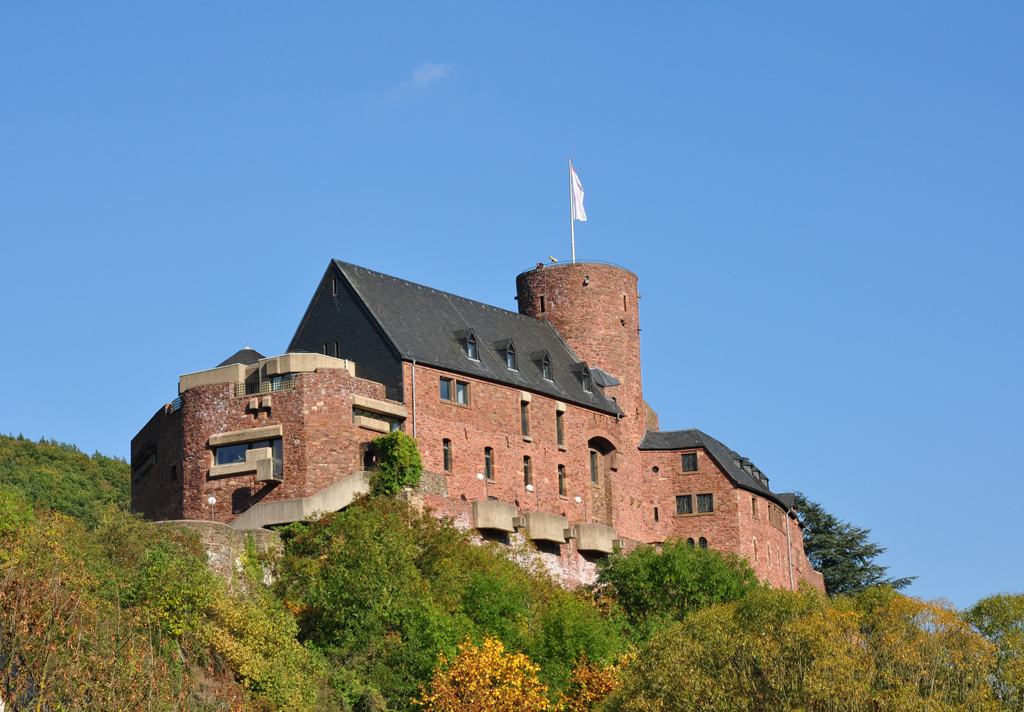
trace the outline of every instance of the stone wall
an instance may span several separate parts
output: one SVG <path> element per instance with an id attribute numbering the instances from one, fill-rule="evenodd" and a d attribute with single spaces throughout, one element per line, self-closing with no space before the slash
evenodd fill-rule
<path id="1" fill-rule="evenodd" d="M 208 564 L 213 571 L 227 582 L 230 589 L 234 589 L 238 582 L 238 575 L 241 570 L 241 558 L 245 550 L 246 540 L 251 537 L 260 552 L 279 552 L 283 550 L 280 535 L 276 532 L 269 530 L 238 530 L 220 522 L 196 520 L 156 521 L 154 526 L 179 526 L 195 531 L 207 553 Z"/>

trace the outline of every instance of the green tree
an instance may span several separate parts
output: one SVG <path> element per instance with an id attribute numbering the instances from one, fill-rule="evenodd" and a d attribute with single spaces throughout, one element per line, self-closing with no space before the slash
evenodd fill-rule
<path id="1" fill-rule="evenodd" d="M 691 547 L 683 540 L 670 540 L 663 544 L 660 551 L 650 546 L 639 546 L 627 554 L 619 550 L 598 564 L 598 585 L 610 587 L 629 620 L 643 637 L 675 621 L 681 621 L 689 614 L 713 604 L 739 600 L 759 585 L 756 575 L 747 561 L 733 554 L 715 550 Z"/>
<path id="2" fill-rule="evenodd" d="M 930 603 L 904 596 L 887 588 L 873 589 L 857 598 L 828 598 L 806 586 L 798 592 L 758 587 L 740 601 L 699 610 L 653 639 L 624 672 L 623 683 L 604 707 L 610 712 L 680 712 L 697 709 L 725 712 L 787 712 L 791 710 L 818 710 L 834 712 L 866 712 L 914 710 L 941 710 L 959 712 L 995 709 L 987 677 L 993 661 L 993 646 L 965 622 L 958 611 L 943 602 Z"/>
<path id="3" fill-rule="evenodd" d="M 823 506 L 808 499 L 799 491 L 796 495 L 796 505 L 803 532 L 804 549 L 813 568 L 822 573 L 827 595 L 855 595 L 873 586 L 884 585 L 900 590 L 909 586 L 916 576 L 892 578 L 886 576 L 888 568 L 875 562 L 876 558 L 886 551 L 885 547 L 869 540 L 870 530 L 842 521 L 826 511 Z"/>
<path id="4" fill-rule="evenodd" d="M 91 457 L 83 453 L 75 446 L 55 441 L 42 439 L 37 443 L 25 438 L 0 435 L 0 485 L 20 491 L 24 499 L 32 505 L 46 507 L 80 519 L 88 526 L 96 526 L 106 508 L 112 505 L 126 510 L 130 503 L 130 466 L 122 459 L 106 457 L 97 452 Z"/>
<path id="5" fill-rule="evenodd" d="M 423 467 L 416 440 L 402 431 L 396 430 L 371 441 L 377 454 L 377 469 L 372 478 L 372 485 L 374 492 L 390 496 L 397 494 L 403 487 L 415 487 L 421 478 Z"/>
<path id="6" fill-rule="evenodd" d="M 1017 712 L 1024 712 L 1024 594 L 998 594 L 981 600 L 967 611 L 967 618 L 979 632 L 996 646 L 996 663 L 992 677 L 993 692 L 996 698 L 1001 701 L 1005 709 Z"/>

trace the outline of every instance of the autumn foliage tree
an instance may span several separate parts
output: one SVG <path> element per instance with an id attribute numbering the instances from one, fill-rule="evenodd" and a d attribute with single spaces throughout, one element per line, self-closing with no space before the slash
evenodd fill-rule
<path id="1" fill-rule="evenodd" d="M 451 663 L 441 654 L 433 678 L 414 702 L 426 712 L 545 712 L 551 708 L 547 695 L 547 687 L 537 679 L 540 668 L 521 653 L 506 653 L 503 643 L 487 635 L 479 648 L 468 639 L 459 645 L 459 653 Z"/>

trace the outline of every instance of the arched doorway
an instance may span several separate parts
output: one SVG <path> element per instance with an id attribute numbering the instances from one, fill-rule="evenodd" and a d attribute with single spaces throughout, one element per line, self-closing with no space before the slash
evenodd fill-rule
<path id="1" fill-rule="evenodd" d="M 614 526 L 612 519 L 611 500 L 613 470 L 618 467 L 618 460 L 615 446 L 608 440 L 602 437 L 593 437 L 588 442 L 588 462 L 587 483 L 589 487 L 590 515 L 591 521 L 602 523 L 610 526 Z"/>

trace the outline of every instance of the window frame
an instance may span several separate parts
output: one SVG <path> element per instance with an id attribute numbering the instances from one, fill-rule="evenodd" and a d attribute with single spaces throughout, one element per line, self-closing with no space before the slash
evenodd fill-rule
<path id="1" fill-rule="evenodd" d="M 713 493 L 706 493 L 702 494 L 697 494 L 697 514 L 708 514 L 714 512 L 714 497 Z"/>
<path id="2" fill-rule="evenodd" d="M 590 448 L 590 479 L 592 485 L 599 485 L 600 462 L 599 460 L 600 454 L 596 450 Z"/>
<path id="3" fill-rule="evenodd" d="M 530 403 L 527 401 L 520 401 L 521 421 L 521 426 L 522 436 L 526 438 L 530 437 Z"/>
<path id="4" fill-rule="evenodd" d="M 442 458 L 443 472 L 449 473 L 452 472 L 452 440 L 445 438 L 442 442 Z"/>
<path id="5" fill-rule="evenodd" d="M 471 406 L 471 390 L 469 382 L 455 380 L 455 398 L 454 403 L 463 406 Z"/>
<path id="6" fill-rule="evenodd" d="M 708 548 L 708 541 L 705 537 L 701 536 L 698 541 L 699 548 L 707 550 Z"/>
<path id="7" fill-rule="evenodd" d="M 553 381 L 550 359 L 546 353 L 542 360 L 541 367 L 543 380 L 549 381 Z"/>
<path id="8" fill-rule="evenodd" d="M 510 341 L 506 347 L 505 351 L 506 359 L 506 366 L 508 370 L 514 371 L 518 371 L 517 356 L 514 344 Z"/>
<path id="9" fill-rule="evenodd" d="M 532 475 L 532 464 L 530 456 L 524 454 L 523 459 L 524 487 L 533 484 Z"/>
<path id="10" fill-rule="evenodd" d="M 565 446 L 564 412 L 565 411 L 556 411 L 556 437 L 557 445 L 561 447 Z"/>
<path id="11" fill-rule="evenodd" d="M 585 392 L 589 393 L 593 393 L 593 386 L 591 373 L 588 367 L 585 365 L 581 373 L 582 387 Z"/>
<path id="12" fill-rule="evenodd" d="M 676 516 L 687 516 L 693 514 L 693 496 L 689 494 L 684 495 L 676 495 Z"/>
<path id="13" fill-rule="evenodd" d="M 494 450 L 490 447 L 484 447 L 484 473 L 487 482 L 494 482 Z"/>
<path id="14" fill-rule="evenodd" d="M 558 464 L 558 481 L 559 497 L 567 497 L 567 477 L 564 465 Z"/>
<path id="15" fill-rule="evenodd" d="M 439 392 L 440 400 L 448 402 L 454 402 L 454 386 L 455 380 L 451 378 L 442 377 L 440 377 Z M 447 398 L 445 395 L 445 390 L 447 390 Z"/>
<path id="16" fill-rule="evenodd" d="M 468 359 L 479 361 L 479 353 L 477 340 L 471 332 L 467 337 L 466 344 L 466 351 Z"/>
<path id="17" fill-rule="evenodd" d="M 681 453 L 681 472 L 688 474 L 699 472 L 699 460 L 697 451 L 693 452 L 689 452 Z M 692 457 L 693 469 L 687 469 L 687 460 Z"/>

